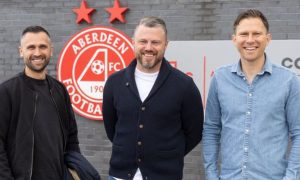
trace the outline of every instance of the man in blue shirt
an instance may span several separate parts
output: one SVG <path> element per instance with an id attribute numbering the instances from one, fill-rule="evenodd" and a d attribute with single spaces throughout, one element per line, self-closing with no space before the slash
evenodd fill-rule
<path id="1" fill-rule="evenodd" d="M 271 63 L 265 53 L 265 49 L 271 39 L 268 22 L 264 15 L 260 11 L 251 9 L 239 14 L 234 23 L 234 32 L 232 39 L 240 54 L 240 59 L 237 63 L 219 68 L 215 73 L 212 79 L 209 93 L 207 101 L 203 137 L 203 150 L 206 175 L 206 180 L 239 180 L 243 179 L 256 180 L 299 180 L 300 172 L 300 84 L 299 80 L 295 74 L 285 68 Z M 291 141 L 291 148 L 288 152 L 288 146 L 289 136 Z M 220 160 L 220 174 L 218 168 L 218 160 Z"/>

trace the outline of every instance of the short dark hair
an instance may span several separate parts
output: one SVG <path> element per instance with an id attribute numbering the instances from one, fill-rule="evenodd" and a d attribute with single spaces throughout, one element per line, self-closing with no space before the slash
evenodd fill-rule
<path id="1" fill-rule="evenodd" d="M 162 27 L 166 35 L 167 38 L 167 31 L 166 24 L 164 20 L 158 17 L 153 16 L 150 16 L 142 18 L 136 27 L 135 31 L 136 31 L 139 26 L 142 25 L 148 27 L 155 27 L 159 26 Z M 135 34 L 135 32 L 133 33 Z"/>
<path id="2" fill-rule="evenodd" d="M 25 28 L 22 33 L 22 37 L 27 33 L 36 33 L 43 32 L 47 34 L 50 39 L 50 35 L 48 31 L 44 28 L 40 26 L 29 26 Z"/>
<path id="3" fill-rule="evenodd" d="M 234 33 L 236 32 L 236 28 L 243 19 L 252 18 L 257 18 L 261 19 L 261 20 L 263 23 L 268 33 L 269 31 L 269 24 L 267 19 L 261 11 L 254 9 L 249 9 L 245 11 L 244 11 L 239 14 L 234 22 L 233 27 Z"/>

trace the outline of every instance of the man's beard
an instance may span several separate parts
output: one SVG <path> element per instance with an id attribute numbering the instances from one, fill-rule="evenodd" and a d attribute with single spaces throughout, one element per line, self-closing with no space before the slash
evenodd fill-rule
<path id="1" fill-rule="evenodd" d="M 44 58 L 43 57 L 44 61 L 41 67 L 38 67 L 31 63 L 33 61 L 31 60 L 25 62 L 27 63 L 25 63 L 28 68 L 32 71 L 39 73 L 43 72 L 49 63 L 51 61 L 48 59 Z"/>
<path id="2" fill-rule="evenodd" d="M 160 64 L 163 58 L 163 54 L 162 56 L 158 56 L 159 54 L 158 52 L 148 51 L 144 51 L 146 52 L 138 53 L 136 56 L 138 61 L 143 68 L 148 69 L 150 70 L 154 68 L 159 64 Z M 147 58 L 143 56 L 148 53 L 150 53 L 155 57 L 157 57 L 154 60 L 149 62 L 145 60 L 144 62 L 142 57 Z"/>
<path id="3" fill-rule="evenodd" d="M 155 67 L 156 67 L 156 65 L 160 63 L 162 60 L 163 59 L 155 59 L 155 61 L 153 63 L 149 62 L 150 63 L 146 62 L 142 62 L 144 61 L 140 58 L 137 59 L 142 66 L 143 68 L 147 69 L 151 69 Z"/>

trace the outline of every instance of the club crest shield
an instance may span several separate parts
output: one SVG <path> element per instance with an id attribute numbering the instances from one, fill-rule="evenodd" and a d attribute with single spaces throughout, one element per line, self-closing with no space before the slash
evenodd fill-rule
<path id="1" fill-rule="evenodd" d="M 83 30 L 74 35 L 66 44 L 61 53 L 57 65 L 57 77 L 65 86 L 69 94 L 74 111 L 80 115 L 89 119 L 98 120 L 103 120 L 102 112 L 103 92 L 105 83 L 108 77 L 115 72 L 127 67 L 134 57 L 133 47 L 130 38 L 122 32 L 111 27 L 99 26 L 93 26 Z"/>

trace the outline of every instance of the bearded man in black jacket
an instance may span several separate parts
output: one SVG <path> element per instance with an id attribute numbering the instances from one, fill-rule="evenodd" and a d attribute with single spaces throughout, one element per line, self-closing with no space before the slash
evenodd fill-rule
<path id="1" fill-rule="evenodd" d="M 53 49 L 49 33 L 43 27 L 37 26 L 30 26 L 23 31 L 19 47 L 20 56 L 24 61 L 25 67 L 24 71 L 0 85 L 0 178 L 7 180 L 59 180 L 64 178 L 66 171 L 64 167 L 64 153 L 72 151 L 79 152 L 77 127 L 70 101 L 68 94 L 63 84 L 46 74 L 46 68 L 52 55 Z"/>
<path id="2" fill-rule="evenodd" d="M 146 17 L 141 19 L 134 32 L 133 43 L 136 58 L 132 60 L 131 64 L 126 68 L 111 75 L 106 82 L 103 97 L 103 115 L 104 123 L 107 135 L 112 144 L 112 153 L 110 162 L 109 179 L 116 180 L 182 180 L 184 161 L 184 156 L 188 154 L 200 141 L 202 137 L 203 113 L 203 107 L 200 93 L 192 78 L 180 71 L 172 67 L 164 57 L 168 42 L 166 24 L 161 18 L 155 17 Z"/>

